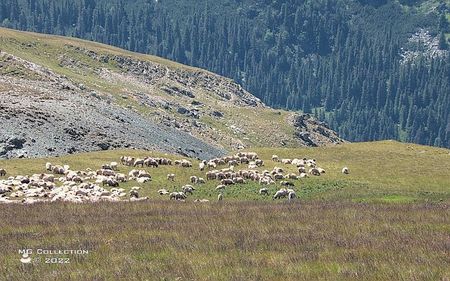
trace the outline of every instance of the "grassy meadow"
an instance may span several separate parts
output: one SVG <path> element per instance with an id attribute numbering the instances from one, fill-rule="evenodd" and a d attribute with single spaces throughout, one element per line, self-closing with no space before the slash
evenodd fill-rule
<path id="1" fill-rule="evenodd" d="M 265 161 L 265 165 L 257 170 L 271 170 L 276 166 L 283 168 L 286 172 L 296 172 L 296 167 L 270 161 L 272 155 L 276 154 L 281 158 L 315 158 L 319 166 L 327 170 L 324 175 L 294 181 L 296 191 L 301 200 L 319 199 L 324 200 L 348 200 L 356 202 L 395 202 L 399 203 L 439 201 L 450 202 L 450 150 L 410 144 L 404 144 L 392 141 L 382 141 L 380 142 L 358 143 L 318 148 L 260 148 L 252 149 Z M 61 165 L 68 164 L 72 170 L 99 169 L 101 165 L 113 161 L 119 162 L 120 156 L 124 155 L 144 158 L 145 156 L 166 157 L 175 160 L 183 157 L 149 151 L 135 150 L 111 150 L 78 154 L 55 158 L 0 160 L 0 167 L 6 169 L 9 175 L 30 175 L 34 173 L 45 173 L 45 162 Z M 170 191 L 181 191 L 182 186 L 189 183 L 189 176 L 195 175 L 206 179 L 206 174 L 198 170 L 198 161 L 190 159 L 193 163 L 193 168 L 183 168 L 176 166 L 160 166 L 156 168 L 145 168 L 152 176 L 152 182 L 141 184 L 131 181 L 121 185 L 125 190 L 137 185 L 141 187 L 140 195 L 156 199 L 169 199 L 159 195 L 156 191 L 164 187 Z M 249 181 L 245 184 L 228 186 L 224 193 L 225 200 L 238 201 L 247 200 L 272 201 L 270 197 L 259 196 L 258 192 L 260 184 Z M 220 183 L 217 181 L 208 181 L 205 185 L 196 185 L 197 191 L 187 200 L 202 199 L 216 200 L 218 192 L 214 188 Z M 120 165 L 119 172 L 127 174 L 133 167 Z M 176 173 L 175 182 L 169 181 L 165 178 L 168 173 Z M 340 172 L 345 165 L 350 169 L 350 175 L 344 175 Z M 280 185 L 273 185 L 268 187 L 272 194 L 279 189 Z M 236 166 L 235 170 L 246 169 L 246 165 Z"/>
<path id="2" fill-rule="evenodd" d="M 25 207 L 18 205 L 1 205 L 2 217 L 0 224 L 2 239 L 0 246 L 0 280 L 280 280 L 446 280 L 450 277 L 449 236 L 450 226 L 448 205 L 441 203 L 410 203 L 406 204 L 334 202 L 314 201 L 278 204 L 259 202 L 227 202 L 203 204 L 158 201 L 149 202 L 77 205 L 73 204 L 37 204 Z M 69 264 L 46 264 L 43 260 L 35 264 L 20 264 L 18 250 L 23 248 L 66 249 L 88 249 L 90 254 L 79 256 L 67 256 L 71 259 Z"/>
<path id="3" fill-rule="evenodd" d="M 450 197 L 450 150 L 388 141 L 379 142 L 347 144 L 332 147 L 284 149 L 276 148 L 262 148 L 254 149 L 266 163 L 260 170 L 279 166 L 294 172 L 294 166 L 271 162 L 270 157 L 275 153 L 281 158 L 307 157 L 316 159 L 319 166 L 326 170 L 325 175 L 294 181 L 298 198 L 295 202 L 279 201 L 258 194 L 259 184 L 251 183 L 226 187 L 223 202 L 217 202 L 216 180 L 201 186 L 184 202 L 174 202 L 156 192 L 160 187 L 178 191 L 191 175 L 206 176 L 198 170 L 196 160 L 193 168 L 166 166 L 147 168 L 153 178 L 152 182 L 140 185 L 135 182 L 128 182 L 120 187 L 142 186 L 140 195 L 151 197 L 145 202 L 96 203 L 92 204 L 42 203 L 26 206 L 18 204 L 0 205 L 0 231 L 2 239 L 0 246 L 0 280 L 450 280 L 450 214 L 448 205 Z M 46 162 L 71 165 L 72 169 L 98 168 L 101 164 L 119 160 L 120 155 L 141 156 L 164 156 L 175 160 L 181 157 L 147 151 L 131 150 L 116 150 L 73 155 L 49 159 L 21 159 L 0 161 L 0 167 L 7 169 L 8 175 L 42 173 Z M 31 264 L 21 264 L 18 250 L 27 249 L 79 249 L 90 250 L 88 255 L 55 255 L 71 259 L 68 264 L 46 264 L 45 257 L 32 253 L 31 258 L 45 258 Z M 166 180 L 166 173 L 176 173 L 176 181 L 172 183 Z M 194 203 L 193 199 L 211 199 L 210 203 Z M 343 175 L 340 170 L 345 166 L 349 167 L 350 175 Z M 120 172 L 128 173 L 130 167 L 120 166 Z M 270 187 L 271 193 L 280 188 L 279 184 Z"/>

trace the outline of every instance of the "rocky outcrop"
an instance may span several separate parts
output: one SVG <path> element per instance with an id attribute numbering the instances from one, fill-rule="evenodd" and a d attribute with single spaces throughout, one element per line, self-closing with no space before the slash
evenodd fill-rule
<path id="1" fill-rule="evenodd" d="M 124 72 L 141 80 L 150 85 L 154 85 L 163 80 L 170 82 L 160 88 L 170 95 L 175 95 L 186 96 L 190 98 L 195 98 L 195 94 L 190 91 L 191 88 L 199 88 L 224 100 L 229 101 L 233 104 L 239 106 L 261 107 L 265 106 L 260 100 L 246 91 L 238 84 L 232 80 L 203 70 L 195 71 L 188 71 L 178 68 L 170 68 L 157 63 L 141 60 L 126 56 L 107 54 L 102 54 L 76 46 L 66 45 L 66 48 L 73 49 L 84 54 L 97 61 L 104 63 L 113 63 Z M 166 85 L 174 83 L 181 85 L 181 87 Z"/>
<path id="2" fill-rule="evenodd" d="M 0 137 L 0 158 L 33 157 L 41 157 L 61 155 L 82 152 L 120 148 L 134 148 L 163 151 L 187 155 L 191 157 L 208 158 L 222 155 L 227 152 L 219 147 L 215 147 L 183 131 L 177 130 L 157 123 L 135 112 L 111 103 L 104 99 L 96 97 L 87 93 L 75 93 L 69 90 L 63 90 L 51 83 L 34 81 L 32 85 L 24 79 L 0 76 L 0 85 L 15 90 L 5 91 L 0 91 L 0 103 L 2 107 L 0 115 Z"/>
<path id="3" fill-rule="evenodd" d="M 295 114 L 293 118 L 292 122 L 295 129 L 295 136 L 302 144 L 306 146 L 310 146 L 314 147 L 328 145 L 334 145 L 346 142 L 338 136 L 336 132 L 331 129 L 323 122 L 319 121 L 310 115 L 308 114 Z"/>

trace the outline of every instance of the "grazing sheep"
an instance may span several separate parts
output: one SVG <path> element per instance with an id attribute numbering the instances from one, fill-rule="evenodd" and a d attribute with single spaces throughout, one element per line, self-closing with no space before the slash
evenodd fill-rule
<path id="1" fill-rule="evenodd" d="M 110 178 L 105 178 L 102 183 L 104 186 L 105 184 L 111 187 L 117 187 L 119 186 L 119 182 L 114 179 Z"/>
<path id="2" fill-rule="evenodd" d="M 111 166 L 109 165 L 111 164 L 103 164 L 101 167 L 101 169 L 106 170 L 113 170 Z"/>
<path id="3" fill-rule="evenodd" d="M 207 181 L 208 180 L 213 180 L 217 178 L 217 176 L 216 172 L 212 171 L 208 171 L 206 174 Z"/>
<path id="4" fill-rule="evenodd" d="M 283 174 L 279 173 L 278 173 L 274 175 L 274 179 L 276 180 L 279 180 L 284 178 Z"/>
<path id="5" fill-rule="evenodd" d="M 191 176 L 190 178 L 190 182 L 193 184 L 197 183 L 198 179 L 198 177 L 196 176 Z"/>
<path id="6" fill-rule="evenodd" d="M 316 168 L 312 168 L 309 170 L 309 174 L 316 176 L 320 176 L 321 175 L 320 171 Z"/>
<path id="7" fill-rule="evenodd" d="M 344 167 L 342 170 L 342 173 L 345 174 L 349 174 L 349 170 L 348 167 Z"/>
<path id="8" fill-rule="evenodd" d="M 194 202 L 206 203 L 210 201 L 207 199 L 195 199 Z"/>
<path id="9" fill-rule="evenodd" d="M 288 200 L 290 201 L 296 198 L 297 197 L 295 192 L 294 191 L 290 191 L 288 194 Z"/>
<path id="10" fill-rule="evenodd" d="M 150 158 L 146 158 L 144 161 L 144 165 L 146 165 L 148 167 L 153 167 L 157 168 L 159 166 L 158 161 L 154 159 L 149 157 Z"/>
<path id="11" fill-rule="evenodd" d="M 226 186 L 222 184 L 220 186 L 219 184 L 216 188 L 216 190 L 222 190 L 226 188 Z"/>
<path id="12" fill-rule="evenodd" d="M 138 177 L 139 173 L 139 170 L 131 170 L 128 174 L 128 175 L 130 178 L 134 178 Z"/>
<path id="13" fill-rule="evenodd" d="M 165 195 L 170 193 L 165 189 L 159 189 L 158 192 L 160 195 Z"/>
<path id="14" fill-rule="evenodd" d="M 52 171 L 53 167 L 53 165 L 49 162 L 47 162 L 45 166 L 47 171 Z"/>
<path id="15" fill-rule="evenodd" d="M 186 185 L 182 187 L 183 192 L 186 194 L 193 194 L 193 191 L 196 189 L 192 186 L 190 185 Z"/>
<path id="16" fill-rule="evenodd" d="M 52 168 L 52 172 L 55 174 L 65 174 L 65 171 L 63 167 L 59 166 L 53 166 Z"/>
<path id="17" fill-rule="evenodd" d="M 235 182 L 231 179 L 222 179 L 221 182 L 222 185 L 233 185 L 234 183 Z"/>
<path id="18" fill-rule="evenodd" d="M 175 181 L 174 180 L 175 178 L 175 174 L 171 173 L 173 174 L 167 174 L 167 180 Z"/>
<path id="19" fill-rule="evenodd" d="M 288 196 L 289 192 L 287 189 L 281 189 L 277 191 L 273 197 L 273 199 L 278 199 L 283 198 L 287 196 Z"/>
<path id="20" fill-rule="evenodd" d="M 319 168 L 316 169 L 320 172 L 319 173 L 323 174 L 327 172 L 322 168 L 317 167 Z"/>
<path id="21" fill-rule="evenodd" d="M 295 184 L 291 182 L 287 181 L 282 181 L 279 183 L 283 186 L 292 186 L 290 187 L 295 186 Z"/>
<path id="22" fill-rule="evenodd" d="M 297 175 L 293 173 L 289 174 L 288 174 L 284 177 L 287 179 L 297 179 Z"/>
<path id="23" fill-rule="evenodd" d="M 151 180 L 151 175 L 147 172 L 145 170 L 141 170 L 138 172 L 138 176 L 136 177 L 141 178 L 150 178 Z"/>
<path id="24" fill-rule="evenodd" d="M 115 177 L 117 181 L 122 182 L 126 182 L 127 180 L 125 174 L 118 173 Z"/>
<path id="25" fill-rule="evenodd" d="M 199 167 L 200 171 L 203 171 L 206 165 L 206 161 L 204 159 L 203 161 L 199 163 Z"/>
<path id="26" fill-rule="evenodd" d="M 248 158 L 251 160 L 259 159 L 258 158 L 258 157 L 257 153 L 253 152 L 248 152 L 246 156 Z"/>
<path id="27" fill-rule="evenodd" d="M 141 165 L 139 166 L 143 167 L 144 165 L 144 159 L 136 159 L 133 164 L 134 167 Z"/>
<path id="28" fill-rule="evenodd" d="M 186 168 L 192 167 L 192 163 L 190 161 L 186 160 L 182 159 L 184 160 L 181 160 L 181 166 L 184 167 L 188 167 Z"/>
<path id="29" fill-rule="evenodd" d="M 206 182 L 204 178 L 198 178 L 197 183 L 198 184 L 205 184 Z"/>
<path id="30" fill-rule="evenodd" d="M 148 197 L 141 197 L 137 198 L 135 197 L 131 197 L 130 200 L 130 202 L 132 202 L 145 201 L 149 199 Z"/>
<path id="31" fill-rule="evenodd" d="M 118 163 L 116 162 L 111 162 L 110 165 L 111 169 L 115 171 L 119 170 L 118 169 Z"/>
<path id="32" fill-rule="evenodd" d="M 172 200 L 172 199 L 179 200 L 183 200 L 187 198 L 186 194 L 183 192 L 173 192 L 169 194 L 169 199 Z"/>
<path id="33" fill-rule="evenodd" d="M 304 173 L 300 173 L 300 176 L 298 177 L 303 178 L 307 178 L 308 176 L 308 174 Z"/>
<path id="34" fill-rule="evenodd" d="M 262 188 L 259 190 L 259 194 L 262 195 L 269 195 L 269 191 L 268 188 Z"/>
<path id="35" fill-rule="evenodd" d="M 137 190 L 133 189 L 130 191 L 130 197 L 133 198 L 133 197 L 135 198 L 139 198 L 139 194 Z"/>
<path id="36" fill-rule="evenodd" d="M 6 170 L 2 168 L 0 170 L 0 177 L 6 176 Z"/>
<path id="37" fill-rule="evenodd" d="M 140 177 L 136 179 L 136 182 L 143 184 L 144 183 L 151 181 L 151 178 L 147 177 Z"/>
<path id="38" fill-rule="evenodd" d="M 301 174 L 302 173 L 306 173 L 306 170 L 304 166 L 302 166 L 298 168 L 298 172 Z"/>
<path id="39" fill-rule="evenodd" d="M 238 178 L 235 178 L 234 183 L 239 184 L 245 184 L 245 182 L 244 178 L 240 177 L 236 177 Z"/>
<path id="40" fill-rule="evenodd" d="M 218 196 L 218 201 L 222 201 L 223 199 L 223 195 L 221 192 Z"/>
<path id="41" fill-rule="evenodd" d="M 102 170 L 97 170 L 97 175 L 110 176 L 115 176 L 115 172 L 113 170 L 109 169 L 100 169 Z"/>
<path id="42" fill-rule="evenodd" d="M 271 157 L 272 161 L 277 162 L 279 162 L 279 157 L 276 155 L 272 155 L 272 159 Z"/>
<path id="43" fill-rule="evenodd" d="M 134 157 L 124 156 L 123 155 L 120 159 L 121 163 L 124 165 L 130 166 L 134 165 L 135 159 Z"/>

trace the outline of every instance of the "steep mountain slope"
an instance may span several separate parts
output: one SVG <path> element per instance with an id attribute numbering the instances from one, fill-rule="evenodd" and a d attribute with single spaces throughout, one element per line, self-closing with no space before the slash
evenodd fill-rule
<path id="1" fill-rule="evenodd" d="M 0 25 L 11 28 L 73 36 L 105 43 L 140 52 L 153 54 L 187 64 L 200 67 L 231 78 L 271 107 L 297 109 L 314 114 L 327 123 L 343 137 L 352 141 L 393 139 L 430 145 L 450 147 L 450 58 L 449 54 L 450 22 L 450 0 L 263 0 L 225 0 L 221 1 L 203 0 L 162 0 L 158 1 L 136 0 L 70 0 L 50 1 L 4 0 L 0 5 Z"/>
<path id="2" fill-rule="evenodd" d="M 155 57 L 136 54 L 108 46 L 80 40 L 0 29 L 0 134 L 0 157 L 17 157 L 58 155 L 86 151 L 124 147 L 167 151 L 195 157 L 206 158 L 223 154 L 228 150 L 245 148 L 251 146 L 314 146 L 343 142 L 333 131 L 310 116 L 271 109 L 231 80 L 199 69 L 189 67 Z"/>

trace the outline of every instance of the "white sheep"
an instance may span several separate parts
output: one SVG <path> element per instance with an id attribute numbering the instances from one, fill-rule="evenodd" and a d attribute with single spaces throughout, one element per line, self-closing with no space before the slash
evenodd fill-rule
<path id="1" fill-rule="evenodd" d="M 206 203 L 210 201 L 207 199 L 195 199 L 194 202 Z"/>
<path id="2" fill-rule="evenodd" d="M 49 162 L 47 162 L 45 166 L 47 171 L 52 171 L 53 165 Z"/>
<path id="3" fill-rule="evenodd" d="M 0 177 L 6 176 L 6 170 L 2 168 L 0 170 Z"/>
<path id="4" fill-rule="evenodd" d="M 199 167 L 200 171 L 203 171 L 206 165 L 206 161 L 204 159 L 203 161 L 199 163 Z"/>
<path id="5" fill-rule="evenodd" d="M 235 182 L 231 179 L 230 179 L 224 178 L 226 179 L 222 179 L 221 182 L 222 185 L 233 185 Z"/>
<path id="6" fill-rule="evenodd" d="M 289 191 L 286 189 L 281 189 L 277 191 L 273 197 L 273 199 L 277 199 L 286 197 L 287 195 L 288 197 Z"/>
<path id="7" fill-rule="evenodd" d="M 196 176 L 191 176 L 190 178 L 190 182 L 193 184 L 197 183 L 198 179 L 198 177 Z"/>
<path id="8" fill-rule="evenodd" d="M 259 190 L 259 194 L 262 195 L 269 195 L 269 191 L 268 188 L 262 188 Z"/>
<path id="9" fill-rule="evenodd" d="M 290 191 L 288 194 L 288 200 L 290 201 L 296 198 L 297 197 L 295 192 L 294 191 Z"/>
<path id="10" fill-rule="evenodd" d="M 313 168 L 309 169 L 309 174 L 316 176 L 320 176 L 321 175 L 320 171 L 316 168 Z"/>
<path id="11" fill-rule="evenodd" d="M 184 185 L 182 188 L 183 192 L 186 194 L 193 194 L 193 192 L 195 189 L 193 186 L 189 185 Z"/>
<path id="12" fill-rule="evenodd" d="M 129 201 L 132 202 L 134 202 L 145 201 L 149 199 L 148 197 L 141 197 L 137 198 L 135 197 L 131 197 Z"/>
<path id="13" fill-rule="evenodd" d="M 221 193 L 219 194 L 218 195 L 218 201 L 222 201 L 223 199 L 223 194 Z"/>
<path id="14" fill-rule="evenodd" d="M 343 167 L 342 172 L 344 174 L 349 174 L 349 168 L 347 167 Z"/>
<path id="15" fill-rule="evenodd" d="M 141 178 L 137 178 L 136 181 L 137 182 L 142 184 L 147 182 L 151 181 L 151 178 L 145 177 L 139 177 Z"/>
<path id="16" fill-rule="evenodd" d="M 116 162 L 111 162 L 110 165 L 111 169 L 117 171 L 118 169 L 118 163 Z"/>
<path id="17" fill-rule="evenodd" d="M 169 194 L 169 199 L 172 200 L 172 199 L 179 200 L 183 200 L 187 198 L 186 194 L 183 192 L 173 192 Z"/>
<path id="18" fill-rule="evenodd" d="M 131 190 L 130 191 L 130 197 L 133 198 L 133 197 L 135 198 L 139 198 L 139 195 L 138 190 L 133 189 Z"/>
<path id="19" fill-rule="evenodd" d="M 167 174 L 167 180 L 169 180 L 174 181 L 175 177 L 175 174 L 171 173 L 172 174 Z"/>
<path id="20" fill-rule="evenodd" d="M 133 164 L 134 167 L 141 165 L 139 166 L 143 167 L 144 165 L 144 159 L 136 159 Z"/>
<path id="21" fill-rule="evenodd" d="M 308 174 L 304 173 L 300 173 L 300 176 L 298 177 L 303 178 L 307 178 L 308 176 Z"/>
<path id="22" fill-rule="evenodd" d="M 159 189 L 158 192 L 160 195 L 165 195 L 170 193 L 165 189 Z"/>
<path id="23" fill-rule="evenodd" d="M 226 186 L 222 184 L 221 184 L 217 186 L 216 189 L 217 190 L 222 190 L 226 188 Z"/>

